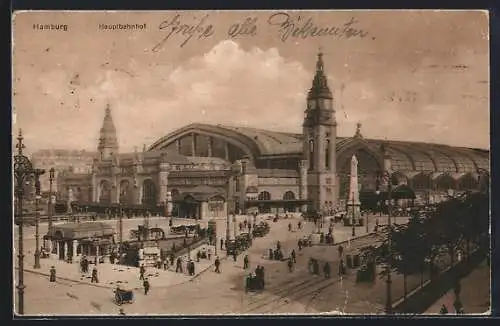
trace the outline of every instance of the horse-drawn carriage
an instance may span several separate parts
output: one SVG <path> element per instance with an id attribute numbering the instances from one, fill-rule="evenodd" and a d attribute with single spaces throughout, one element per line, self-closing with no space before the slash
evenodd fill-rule
<path id="1" fill-rule="evenodd" d="M 266 222 L 263 221 L 256 225 L 252 232 L 253 236 L 256 237 L 262 237 L 269 233 L 270 229 L 269 224 Z"/>
<path id="2" fill-rule="evenodd" d="M 251 291 L 260 291 L 264 290 L 264 285 L 261 278 L 259 277 L 255 274 L 251 274 L 246 277 L 245 282 L 245 290 L 246 292 Z"/>
<path id="3" fill-rule="evenodd" d="M 129 290 L 118 288 L 114 291 L 115 295 L 115 302 L 117 305 L 121 305 L 124 303 L 133 303 L 134 295 L 132 290 Z"/>

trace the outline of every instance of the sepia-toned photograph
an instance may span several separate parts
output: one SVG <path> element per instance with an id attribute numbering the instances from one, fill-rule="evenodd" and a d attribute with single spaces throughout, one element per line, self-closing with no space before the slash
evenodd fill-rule
<path id="1" fill-rule="evenodd" d="M 335 10 L 212 11 L 16 11 L 12 17 L 12 43 L 13 313 L 17 316 L 80 316 L 286 315 L 491 315 L 490 246 L 490 140 L 489 13 L 485 11 Z"/>

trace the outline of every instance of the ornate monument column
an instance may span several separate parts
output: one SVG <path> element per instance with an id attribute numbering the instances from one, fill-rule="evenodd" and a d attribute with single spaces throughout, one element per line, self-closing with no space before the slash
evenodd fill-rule
<path id="1" fill-rule="evenodd" d="M 355 155 L 353 155 L 351 161 L 351 171 L 350 178 L 349 199 L 347 205 L 347 216 L 351 221 L 353 223 L 361 217 L 360 208 L 359 190 L 358 175 L 358 161 Z"/>

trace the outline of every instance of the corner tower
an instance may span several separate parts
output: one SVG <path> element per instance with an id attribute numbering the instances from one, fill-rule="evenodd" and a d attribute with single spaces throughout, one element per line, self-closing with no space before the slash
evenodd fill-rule
<path id="1" fill-rule="evenodd" d="M 333 104 L 333 96 L 327 84 L 327 78 L 324 71 L 323 54 L 320 50 L 317 60 L 315 75 L 307 97 L 307 110 L 306 108 L 303 124 L 303 155 L 306 160 L 308 165 L 307 172 L 308 199 L 312 201 L 312 209 L 319 211 L 335 208 L 337 204 L 336 149 L 336 144 L 337 126 Z"/>
<path id="2" fill-rule="evenodd" d="M 116 130 L 112 119 L 110 107 L 108 103 L 105 110 L 105 115 L 103 120 L 103 124 L 100 130 L 100 134 L 98 147 L 98 151 L 100 155 L 100 159 L 103 160 L 112 158 L 114 155 L 118 154 L 119 150 L 118 143 L 116 135 Z"/>

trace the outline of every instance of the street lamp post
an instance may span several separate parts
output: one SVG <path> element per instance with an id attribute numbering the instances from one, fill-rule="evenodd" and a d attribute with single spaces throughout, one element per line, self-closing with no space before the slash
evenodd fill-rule
<path id="1" fill-rule="evenodd" d="M 39 209 L 38 205 L 40 197 L 40 179 L 39 181 L 40 176 L 44 174 L 46 170 L 40 169 L 36 169 L 34 170 L 35 180 L 35 236 L 36 246 L 34 256 L 35 260 L 34 265 L 34 269 L 39 269 L 40 267 L 40 255 L 39 234 L 39 213 L 38 209 Z"/>
<path id="2" fill-rule="evenodd" d="M 23 206 L 24 188 L 26 184 L 30 184 L 28 178 L 33 175 L 33 168 L 30 161 L 23 153 L 24 146 L 22 132 L 20 129 L 19 134 L 17 138 L 18 142 L 16 145 L 17 151 L 17 155 L 14 156 L 14 175 L 16 184 L 15 185 L 15 193 L 18 203 L 18 211 L 16 224 L 18 225 L 18 269 L 18 283 L 17 287 L 18 293 L 18 308 L 17 310 L 20 315 L 24 314 L 24 291 L 25 287 L 24 282 L 24 265 L 23 232 Z"/>
<path id="3" fill-rule="evenodd" d="M 392 262 L 392 229 L 391 225 L 392 205 L 392 181 L 389 172 L 385 171 L 384 174 L 388 181 L 387 183 L 388 185 L 388 257 L 389 261 L 387 267 L 386 292 L 387 290 L 386 297 L 386 310 L 387 315 L 392 313 L 392 278 L 391 274 Z"/>
<path id="4" fill-rule="evenodd" d="M 354 191 L 352 194 L 352 237 L 354 237 L 356 236 L 355 227 L 355 208 Z"/>
<path id="5" fill-rule="evenodd" d="M 119 218 L 119 242 L 120 248 L 121 248 L 123 241 L 123 216 L 122 211 L 120 205 Z"/>
<path id="6" fill-rule="evenodd" d="M 50 237 L 51 235 L 52 228 L 53 222 L 53 215 L 52 188 L 53 183 L 55 174 L 55 169 L 52 167 L 49 171 L 49 194 L 48 213 L 48 233 Z"/>

